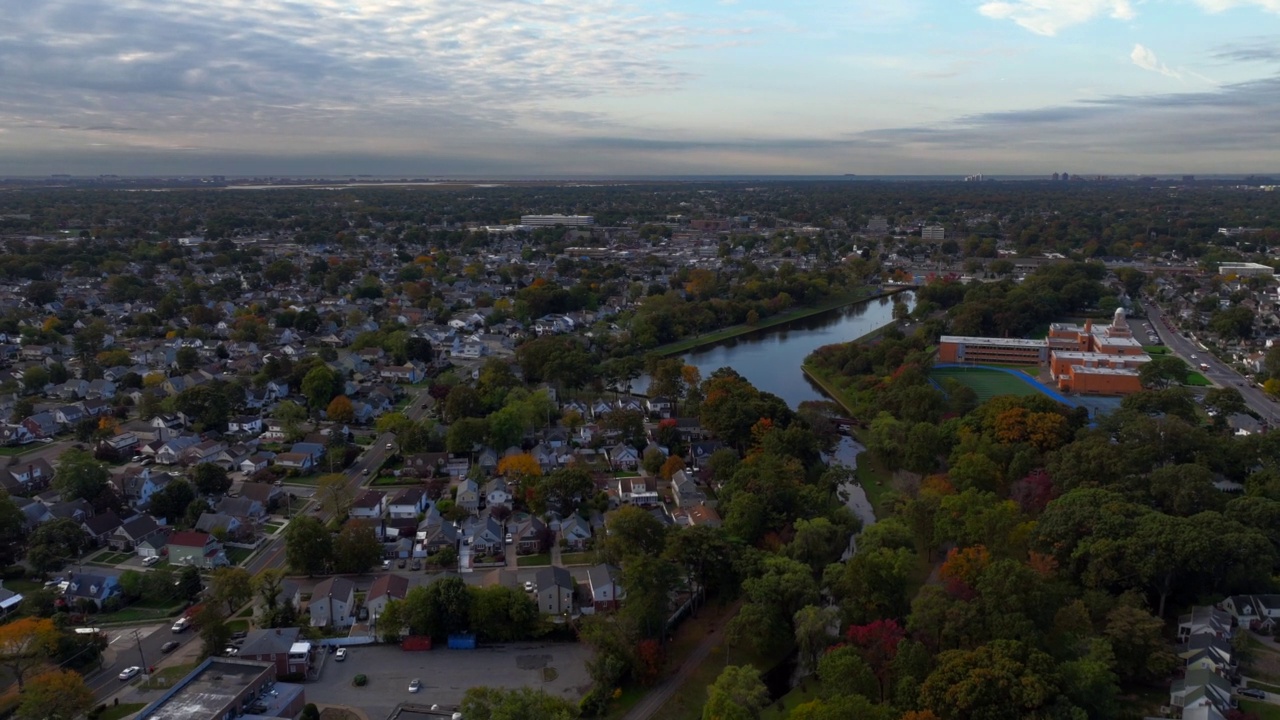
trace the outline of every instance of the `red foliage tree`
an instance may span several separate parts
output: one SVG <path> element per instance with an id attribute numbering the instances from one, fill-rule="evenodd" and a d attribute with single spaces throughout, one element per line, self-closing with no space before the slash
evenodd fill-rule
<path id="1" fill-rule="evenodd" d="M 639 642 L 636 649 L 637 664 L 636 673 L 637 679 L 642 685 L 650 686 L 656 683 L 661 673 L 664 661 L 663 647 L 656 640 L 647 639 Z"/>
<path id="2" fill-rule="evenodd" d="M 1039 515 L 1051 500 L 1057 497 L 1057 491 L 1051 479 L 1043 469 L 1036 469 L 1023 478 L 1013 483 L 1010 488 L 1010 498 L 1017 502 L 1023 511 L 1032 515 Z"/>
<path id="3" fill-rule="evenodd" d="M 897 652 L 898 646 L 905 637 L 905 630 L 893 619 L 882 619 L 863 625 L 850 626 L 845 637 L 851 644 L 859 649 L 862 656 L 874 673 L 880 686 L 881 698 L 887 697 L 891 684 L 891 666 Z"/>

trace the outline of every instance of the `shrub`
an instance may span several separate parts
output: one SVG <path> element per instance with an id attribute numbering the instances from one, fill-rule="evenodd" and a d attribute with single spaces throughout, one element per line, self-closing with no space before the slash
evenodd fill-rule
<path id="1" fill-rule="evenodd" d="M 368 681 L 366 674 L 357 674 L 353 679 L 353 685 L 357 687 L 362 687 L 366 685 Z"/>
<path id="2" fill-rule="evenodd" d="M 600 717 L 606 714 L 608 710 L 611 693 L 606 689 L 596 684 L 581 700 L 579 705 L 579 709 L 583 718 L 591 718 Z"/>

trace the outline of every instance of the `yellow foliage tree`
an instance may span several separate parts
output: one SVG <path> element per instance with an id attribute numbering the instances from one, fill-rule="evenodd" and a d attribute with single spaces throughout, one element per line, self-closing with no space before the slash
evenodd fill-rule
<path id="1" fill-rule="evenodd" d="M 33 669 L 46 661 L 49 653 L 56 648 L 57 631 L 51 619 L 28 617 L 0 626 L 0 666 L 9 670 L 17 682 L 20 692 L 24 690 L 24 678 Z"/>
<path id="2" fill-rule="evenodd" d="M 528 452 L 505 457 L 500 460 L 497 467 L 498 473 L 505 476 L 518 477 L 532 477 L 541 476 L 542 472 L 539 463 Z"/>
<path id="3" fill-rule="evenodd" d="M 685 462 L 679 456 L 673 455 L 665 460 L 661 467 L 660 472 L 663 479 L 669 481 L 676 472 L 685 469 Z"/>
<path id="4" fill-rule="evenodd" d="M 331 400 L 326 409 L 326 415 L 329 420 L 336 422 L 341 422 L 345 423 L 353 421 L 355 417 L 353 404 L 347 396 L 343 395 L 338 395 Z"/>
<path id="5" fill-rule="evenodd" d="M 940 576 L 945 580 L 958 580 L 967 584 L 972 585 L 978 574 L 991 563 L 991 555 L 987 548 L 981 544 L 964 548 L 952 548 L 948 553 L 947 558 L 940 568 Z"/>
<path id="6" fill-rule="evenodd" d="M 82 675 L 72 671 L 56 669 L 37 675 L 28 683 L 22 695 L 22 702 L 18 710 L 17 716 L 25 720 L 70 720 L 81 715 L 94 704 L 94 695 L 85 683 Z"/>
<path id="7" fill-rule="evenodd" d="M 143 387 L 149 389 L 157 387 L 163 384 L 167 377 L 161 373 L 148 373 L 143 379 Z"/>

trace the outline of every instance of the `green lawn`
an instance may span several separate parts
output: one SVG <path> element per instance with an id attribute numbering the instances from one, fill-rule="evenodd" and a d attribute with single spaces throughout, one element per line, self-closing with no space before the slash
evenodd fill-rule
<path id="1" fill-rule="evenodd" d="M 232 565 L 240 565 L 249 558 L 253 551 L 249 549 L 243 548 L 230 547 L 226 549 L 226 554 L 228 559 Z"/>
<path id="2" fill-rule="evenodd" d="M 124 703 L 122 704 L 108 706 L 104 712 L 97 716 L 98 720 L 121 720 L 136 713 L 145 707 L 145 703 Z"/>
<path id="3" fill-rule="evenodd" d="M 130 554 L 107 551 L 103 551 L 85 560 L 88 562 L 112 566 L 128 561 L 133 556 Z"/>
<path id="4" fill-rule="evenodd" d="M 1162 345 L 1147 345 L 1149 346 L 1143 346 L 1143 351 L 1150 355 L 1166 355 L 1170 353 L 1169 347 Z"/>
<path id="5" fill-rule="evenodd" d="M 788 693 L 773 704 L 765 708 L 761 716 L 761 720 L 785 720 L 796 707 L 804 703 L 817 699 L 819 695 L 819 683 L 815 677 L 811 676 L 806 678 Z"/>
<path id="6" fill-rule="evenodd" d="M 974 390 L 981 403 L 1000 395 L 1028 396 L 1039 394 L 1038 390 L 1031 385 L 1002 371 L 976 368 L 936 368 L 930 371 L 930 376 L 940 383 L 943 379 L 951 378 Z"/>
<path id="7" fill-rule="evenodd" d="M 1280 685 L 1279 685 L 1251 679 L 1247 681 L 1247 687 L 1261 689 L 1273 693 L 1280 693 Z"/>
<path id="8" fill-rule="evenodd" d="M 400 478 L 392 476 L 379 476 L 374 479 L 370 485 L 375 486 L 414 486 L 420 483 L 415 479 Z"/>
<path id="9" fill-rule="evenodd" d="M 95 621 L 99 623 L 115 623 L 136 622 L 161 619 L 171 617 L 177 614 L 184 608 L 184 604 L 175 604 L 170 600 L 159 601 L 141 600 L 129 606 L 115 612 L 103 613 L 95 616 Z"/>
<path id="10" fill-rule="evenodd" d="M 547 566 L 551 564 L 551 558 L 549 554 L 537 554 L 533 555 L 523 556 L 517 558 L 517 567 L 532 567 Z"/>
<path id="11" fill-rule="evenodd" d="M 1240 710 L 1260 718 L 1260 720 L 1280 720 L 1280 706 L 1275 705 L 1262 701 L 1239 698 L 1238 702 Z"/>
<path id="12" fill-rule="evenodd" d="M 1186 385 L 1194 387 L 1209 387 L 1212 383 L 1202 374 L 1198 372 L 1190 372 L 1187 377 Z"/>
<path id="13" fill-rule="evenodd" d="M 227 627 L 234 632 L 241 631 L 246 632 L 250 630 L 250 621 L 247 619 L 234 619 L 226 622 Z"/>
<path id="14" fill-rule="evenodd" d="M 32 452 L 44 447 L 44 443 L 34 443 L 23 446 L 10 446 L 0 447 L 0 456 L 18 456 L 30 452 Z"/>
<path id="15" fill-rule="evenodd" d="M 562 564 L 567 565 L 576 565 L 591 564 L 594 554 L 590 552 L 579 552 L 577 553 L 562 553 L 561 558 Z"/>

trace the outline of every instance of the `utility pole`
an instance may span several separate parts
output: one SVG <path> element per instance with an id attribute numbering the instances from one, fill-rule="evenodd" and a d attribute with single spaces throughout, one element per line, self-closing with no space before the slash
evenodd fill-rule
<path id="1" fill-rule="evenodd" d="M 133 632 L 141 660 L 141 666 L 142 673 L 148 676 L 150 675 L 149 668 L 146 662 L 141 643 L 141 636 L 138 630 L 135 629 Z"/>

